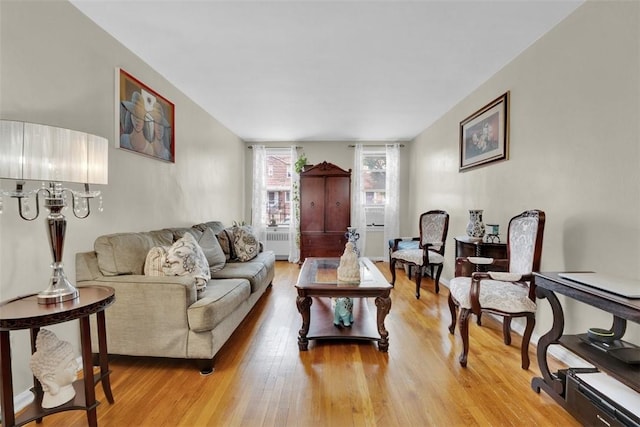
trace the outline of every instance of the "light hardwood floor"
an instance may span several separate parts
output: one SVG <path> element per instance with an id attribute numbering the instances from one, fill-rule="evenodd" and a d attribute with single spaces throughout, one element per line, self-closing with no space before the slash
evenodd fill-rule
<path id="1" fill-rule="evenodd" d="M 459 335 L 451 336 L 446 328 L 450 322 L 446 287 L 442 287 L 439 295 L 433 294 L 433 282 L 425 277 L 420 301 L 414 298 L 415 285 L 399 270 L 390 313 L 386 321 L 390 342 L 389 353 L 380 353 L 374 343 L 311 341 L 308 352 L 299 352 L 296 334 L 302 322 L 295 305 L 295 283 L 299 269 L 297 265 L 278 261 L 273 285 L 218 354 L 213 375 L 202 377 L 191 361 L 114 356 L 111 360 L 111 378 L 115 404 L 109 406 L 99 385 L 96 393 L 101 402 L 97 409 L 99 426 L 341 426 L 575 426 L 580 425 L 545 393 L 537 394 L 529 387 L 532 377 L 539 375 L 534 348 L 530 351 L 532 366 L 527 372 L 520 368 L 519 337 L 516 333 L 511 346 L 503 345 L 500 324 L 486 316 L 482 328 L 470 322 L 471 349 L 467 369 L 461 368 L 457 360 L 461 347 Z M 86 425 L 86 413 L 74 410 L 44 418 L 43 427 Z M 388 263 L 377 263 L 380 269 L 390 281 Z"/>

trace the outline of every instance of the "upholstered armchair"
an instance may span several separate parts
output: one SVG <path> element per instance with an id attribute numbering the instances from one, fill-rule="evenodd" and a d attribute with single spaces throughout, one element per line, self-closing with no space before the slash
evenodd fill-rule
<path id="1" fill-rule="evenodd" d="M 459 328 L 463 344 L 463 350 L 459 358 L 460 365 L 466 367 L 469 348 L 469 318 L 472 313 L 479 317 L 484 311 L 503 317 L 503 326 L 504 344 L 511 345 L 511 319 L 517 317 L 526 317 L 526 323 L 521 349 L 522 369 L 528 369 L 530 362 L 528 354 L 528 347 L 535 323 L 535 315 L 536 309 L 533 271 L 539 271 L 545 220 L 545 213 L 539 210 L 529 210 L 510 219 L 507 237 L 507 259 L 502 260 L 498 259 L 469 257 L 461 257 L 456 260 L 455 276 L 449 283 L 450 294 L 448 299 L 452 320 L 449 330 L 452 335 L 456 327 L 458 307 L 460 311 L 460 324 Z M 499 266 L 507 267 L 507 272 L 474 272 L 471 277 L 459 277 L 465 271 L 469 271 L 468 263 L 486 265 L 488 269 Z"/>
<path id="2" fill-rule="evenodd" d="M 400 238 L 394 240 L 393 246 L 390 250 L 390 268 L 392 276 L 392 285 L 395 285 L 396 275 L 396 263 L 400 261 L 408 265 L 410 272 L 412 265 L 416 267 L 415 277 L 416 283 L 416 298 L 420 299 L 420 292 L 421 280 L 425 269 L 430 268 L 436 270 L 434 279 L 435 285 L 435 292 L 439 293 L 439 280 L 443 268 L 444 260 L 445 243 L 448 230 L 449 216 L 447 212 L 440 210 L 433 210 L 421 214 L 419 221 L 420 238 L 413 238 L 419 242 L 417 246 L 408 245 L 406 241 Z"/>

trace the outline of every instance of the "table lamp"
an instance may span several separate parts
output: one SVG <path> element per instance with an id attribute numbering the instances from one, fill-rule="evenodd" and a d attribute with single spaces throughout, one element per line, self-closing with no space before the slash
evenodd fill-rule
<path id="1" fill-rule="evenodd" d="M 0 120 L 0 179 L 16 180 L 15 190 L 9 191 L 0 188 L 0 214 L 3 209 L 3 196 L 17 199 L 19 216 L 24 220 L 31 221 L 37 218 L 40 212 L 40 200 L 44 198 L 44 205 L 49 211 L 46 222 L 53 260 L 51 266 L 53 270 L 48 288 L 39 293 L 37 299 L 39 304 L 50 304 L 63 302 L 77 298 L 79 294 L 77 290 L 69 281 L 64 273 L 62 259 L 66 225 L 66 219 L 62 212 L 67 205 L 67 198 L 72 197 L 72 209 L 75 216 L 81 219 L 88 217 L 91 211 L 90 200 L 99 196 L 99 205 L 98 210 L 102 212 L 102 201 L 100 191 L 90 190 L 89 184 L 108 184 L 108 139 L 82 132 L 39 124 L 18 121 Z M 28 192 L 25 188 L 25 181 L 42 181 L 42 187 Z M 79 191 L 63 187 L 62 182 L 84 184 L 84 191 Z M 30 207 L 30 199 L 35 200 L 35 214 Z"/>

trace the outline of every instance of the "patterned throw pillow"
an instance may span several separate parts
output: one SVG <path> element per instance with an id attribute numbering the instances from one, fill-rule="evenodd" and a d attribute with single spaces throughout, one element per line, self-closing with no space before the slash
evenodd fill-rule
<path id="1" fill-rule="evenodd" d="M 144 266 L 144 274 L 148 276 L 165 276 L 163 269 L 168 247 L 161 246 L 151 248 L 147 254 Z"/>
<path id="2" fill-rule="evenodd" d="M 244 262 L 252 259 L 256 257 L 259 251 L 259 244 L 257 239 L 253 234 L 251 228 L 248 226 L 242 226 L 240 227 L 233 227 L 233 250 L 237 259 Z"/>
<path id="3" fill-rule="evenodd" d="M 185 233 L 184 237 L 176 241 L 167 251 L 163 268 L 164 275 L 176 275 L 181 276 L 188 275 L 196 278 L 196 287 L 199 292 L 206 287 L 207 282 L 211 277 L 208 263 L 204 253 L 191 233 Z"/>
<path id="4" fill-rule="evenodd" d="M 222 230 L 217 234 L 217 238 L 225 256 L 227 261 L 230 260 L 235 259 L 235 256 L 233 248 L 233 231 L 234 227 L 230 227 Z"/>

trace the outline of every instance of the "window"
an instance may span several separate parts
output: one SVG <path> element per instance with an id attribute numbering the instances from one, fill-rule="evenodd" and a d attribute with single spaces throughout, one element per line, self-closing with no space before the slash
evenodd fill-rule
<path id="1" fill-rule="evenodd" d="M 363 197 L 365 212 L 367 226 L 384 226 L 384 213 L 386 198 L 386 155 L 384 151 L 374 150 L 365 150 L 363 153 L 362 176 L 362 185 L 364 193 Z"/>
<path id="2" fill-rule="evenodd" d="M 290 149 L 266 148 L 266 165 L 267 175 L 266 184 L 267 202 L 262 213 L 262 217 L 266 226 L 278 226 L 288 224 L 291 213 L 291 170 L 292 166 Z"/>

